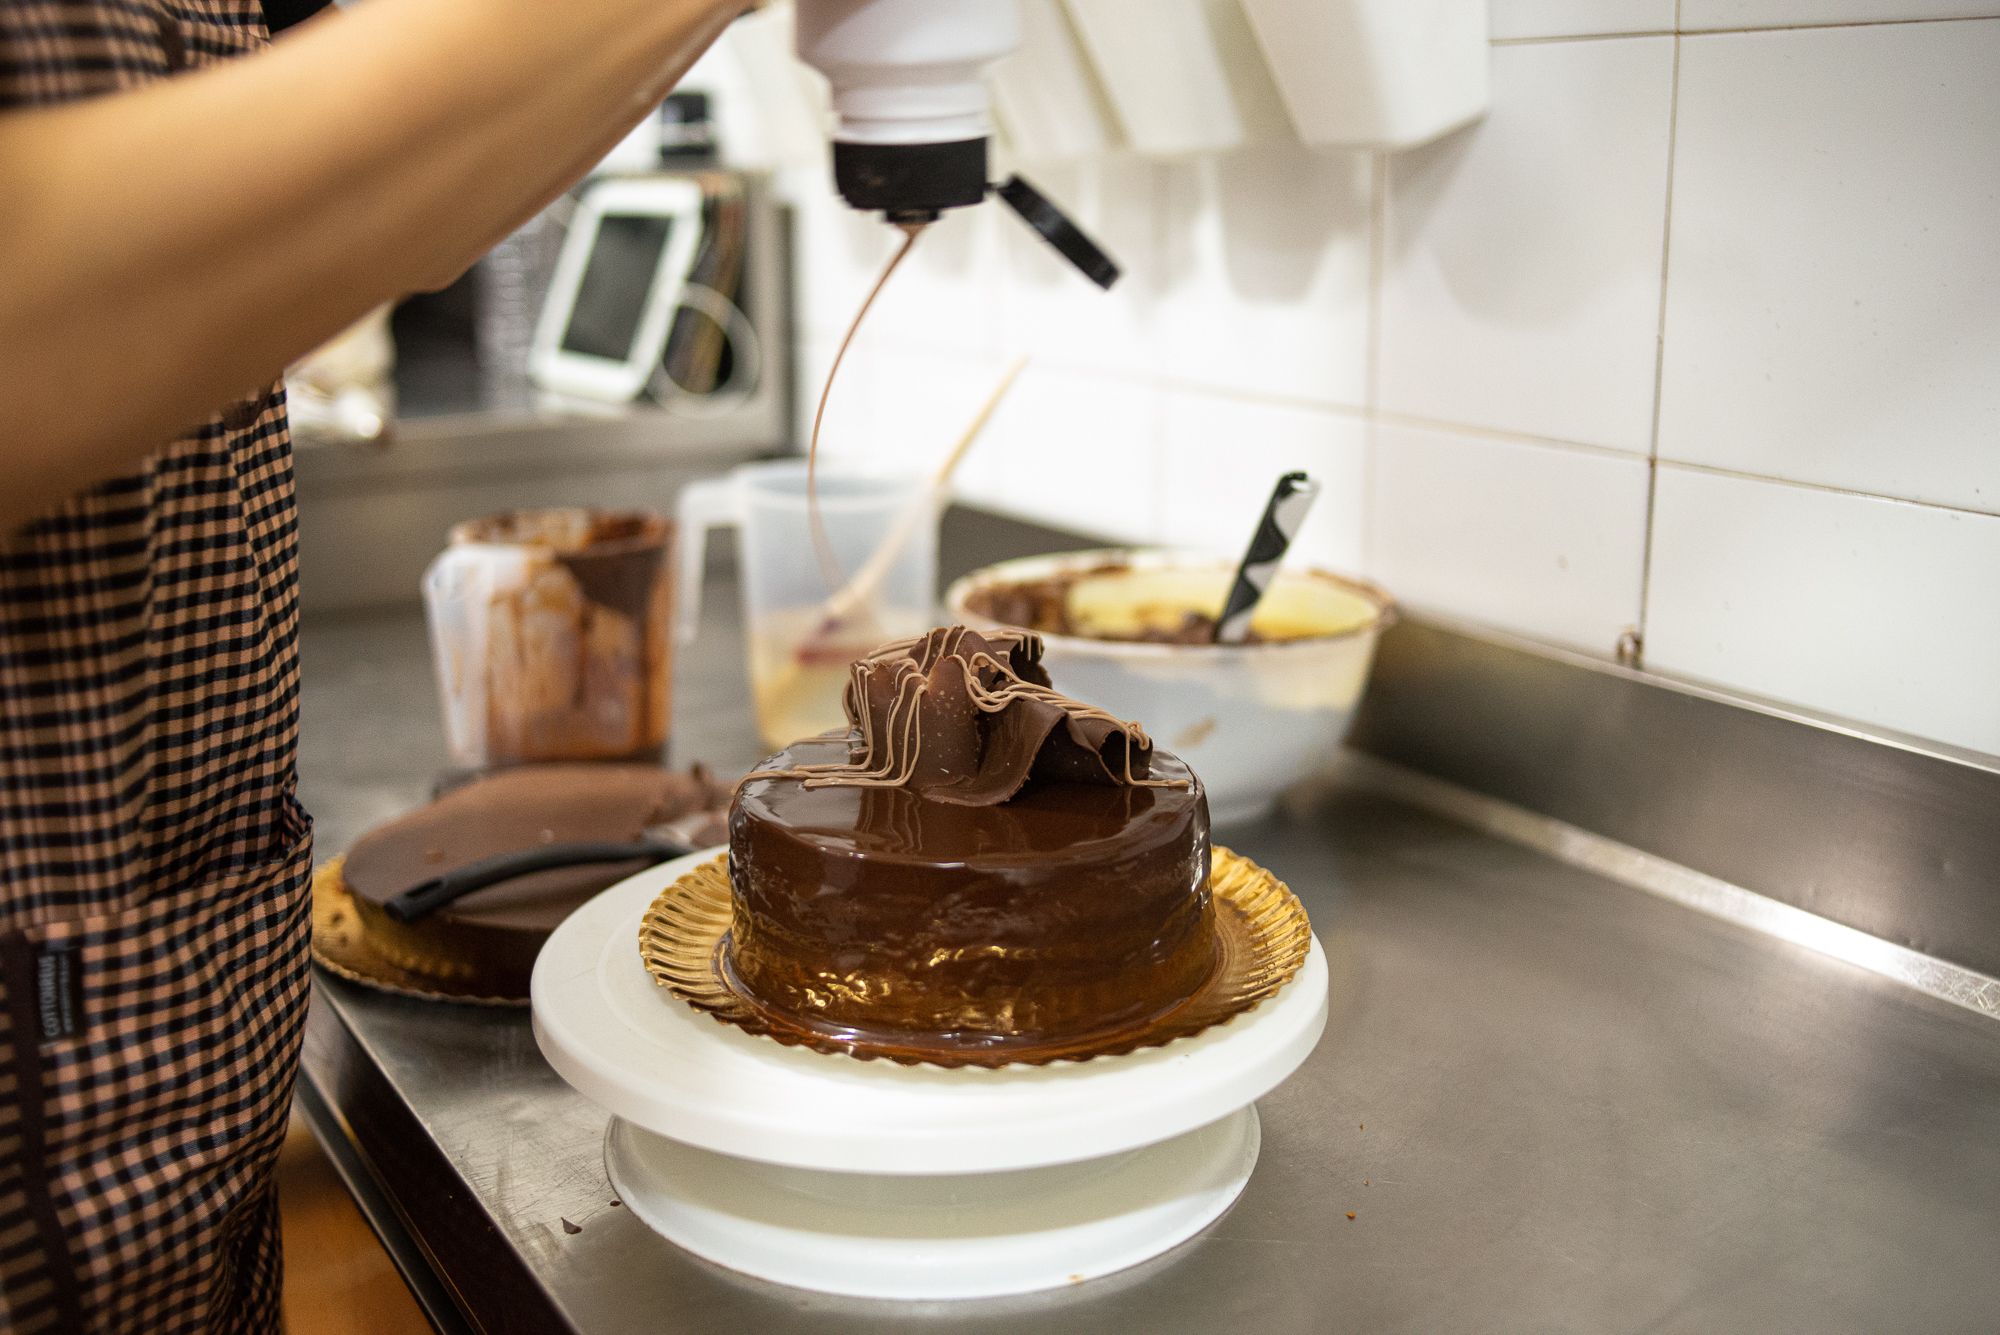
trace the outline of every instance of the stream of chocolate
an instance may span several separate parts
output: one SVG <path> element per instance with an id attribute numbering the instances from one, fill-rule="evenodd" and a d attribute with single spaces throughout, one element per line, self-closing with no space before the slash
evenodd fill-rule
<path id="1" fill-rule="evenodd" d="M 1186 781 L 1150 778 L 1151 742 L 1140 726 L 1055 691 L 1040 663 L 1043 642 L 1033 632 L 977 632 L 955 625 L 884 645 L 853 664 L 842 704 L 854 734 L 848 761 L 752 773 L 746 780 L 789 777 L 806 786 L 908 787 L 932 799 L 958 805 L 996 805 L 1012 799 L 1030 779 L 1146 787 L 1186 787 Z"/>
<path id="2" fill-rule="evenodd" d="M 844 576 L 826 533 L 817 495 L 817 458 L 821 430 L 831 392 L 842 363 L 864 320 L 890 278 L 910 252 L 926 225 L 922 223 L 898 223 L 905 237 L 867 294 L 837 349 L 829 369 L 816 407 L 809 439 L 807 477 L 807 503 L 809 528 L 829 597 L 842 587 Z"/>

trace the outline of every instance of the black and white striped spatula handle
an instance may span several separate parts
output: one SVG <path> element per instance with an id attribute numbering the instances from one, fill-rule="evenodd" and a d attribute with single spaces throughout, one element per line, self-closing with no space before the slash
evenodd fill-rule
<path id="1" fill-rule="evenodd" d="M 1216 628 L 1216 643 L 1242 643 L 1248 636 L 1254 612 L 1318 494 L 1319 485 L 1302 472 L 1290 472 L 1279 478 L 1241 563 Z"/>

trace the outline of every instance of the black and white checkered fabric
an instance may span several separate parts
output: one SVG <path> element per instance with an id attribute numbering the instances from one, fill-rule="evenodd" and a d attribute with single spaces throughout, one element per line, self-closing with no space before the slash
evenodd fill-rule
<path id="1" fill-rule="evenodd" d="M 0 1327 L 12 1331 L 276 1331 L 281 1266 L 271 1172 L 283 1137 L 308 991 L 310 825 L 294 800 L 296 732 L 295 514 L 283 397 L 275 387 L 239 403 L 160 451 L 143 467 L 0 539 Z M 268 40 L 258 0 L 0 0 L 0 112 L 116 92 L 257 48 Z M 103 367 L 101 393 L 118 394 L 118 367 Z"/>

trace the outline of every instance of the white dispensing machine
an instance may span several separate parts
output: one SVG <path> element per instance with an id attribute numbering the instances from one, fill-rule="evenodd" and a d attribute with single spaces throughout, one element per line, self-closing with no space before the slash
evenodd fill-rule
<path id="1" fill-rule="evenodd" d="M 947 209 L 976 205 L 994 193 L 1091 280 L 1108 289 L 1120 275 L 1116 264 L 1040 192 L 1017 175 L 1000 184 L 990 184 L 988 161 L 991 120 L 985 70 L 1020 46 L 1021 22 L 1018 0 L 797 0 L 797 55 L 828 78 L 835 117 L 833 164 L 836 189 L 849 204 L 902 225 L 933 222 Z"/>

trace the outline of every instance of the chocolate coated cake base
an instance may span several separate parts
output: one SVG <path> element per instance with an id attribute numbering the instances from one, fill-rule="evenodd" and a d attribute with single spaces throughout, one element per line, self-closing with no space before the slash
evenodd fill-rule
<path id="1" fill-rule="evenodd" d="M 1140 1026 L 1184 1002 L 1206 982 L 1216 962 L 1206 801 L 1199 783 L 1179 759 L 1155 749 L 1150 774 L 1184 787 L 1035 782 L 1003 805 L 965 806 L 936 801 L 906 787 L 809 787 L 795 777 L 755 777 L 740 788 L 729 818 L 733 922 L 726 959 L 744 991 L 778 1013 L 833 1032 L 944 1037 L 973 1046 L 1067 1039 Z M 765 771 L 841 761 L 849 755 L 846 739 L 822 738 L 797 744 L 764 763 Z"/>

